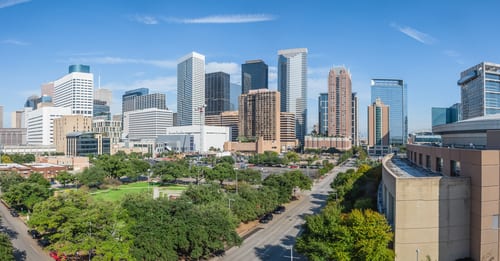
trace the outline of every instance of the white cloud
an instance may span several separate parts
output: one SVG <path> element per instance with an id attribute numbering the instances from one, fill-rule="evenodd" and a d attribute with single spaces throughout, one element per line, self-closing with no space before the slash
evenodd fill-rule
<path id="1" fill-rule="evenodd" d="M 142 64 L 155 66 L 165 68 L 176 68 L 177 62 L 173 60 L 157 60 L 139 59 L 127 58 L 117 57 L 106 56 L 102 57 L 88 57 L 70 58 L 70 62 L 90 63 L 97 64 Z"/>
<path id="2" fill-rule="evenodd" d="M 401 26 L 397 24 L 393 23 L 389 25 L 404 34 L 410 37 L 415 40 L 427 45 L 433 44 L 436 40 L 431 36 L 430 35 L 408 26 Z"/>
<path id="3" fill-rule="evenodd" d="M 32 1 L 30 0 L 0 0 L 0 8 L 4 8 L 20 4 Z"/>
<path id="4" fill-rule="evenodd" d="M 277 19 L 275 16 L 267 14 L 236 14 L 234 15 L 217 15 L 195 18 L 165 18 L 166 21 L 170 22 L 188 24 L 224 24 L 245 23 L 250 23 L 270 21 Z"/>
<path id="5" fill-rule="evenodd" d="M 16 45 L 21 46 L 25 46 L 29 45 L 29 43 L 22 41 L 14 39 L 8 39 L 0 41 L 0 43 L 5 44 Z"/>
<path id="6" fill-rule="evenodd" d="M 134 16 L 130 16 L 131 20 L 144 24 L 149 25 L 155 25 L 159 23 L 159 22 L 157 18 L 153 16 L 143 15 L 136 15 Z"/>

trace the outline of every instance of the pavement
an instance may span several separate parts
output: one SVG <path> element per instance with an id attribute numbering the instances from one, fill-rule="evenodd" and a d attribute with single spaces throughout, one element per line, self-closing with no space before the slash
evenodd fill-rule
<path id="1" fill-rule="evenodd" d="M 14 254 L 17 261 L 25 260 L 30 261 L 53 261 L 53 259 L 48 256 L 48 253 L 44 252 L 41 247 L 39 247 L 36 240 L 32 239 L 30 235 L 27 232 L 28 228 L 21 219 L 16 217 L 12 217 L 8 208 L 4 204 L 0 203 L 0 215 L 2 216 L 1 223 L 0 231 L 6 233 L 10 238 L 14 248 L 15 248 Z"/>
<path id="2" fill-rule="evenodd" d="M 329 194 L 332 190 L 330 186 L 331 183 L 339 172 L 344 172 L 351 168 L 355 168 L 353 162 L 347 162 L 345 165 L 336 167 L 321 179 L 316 181 L 310 191 L 302 192 L 299 200 L 293 201 L 286 206 L 286 211 L 282 214 L 274 215 L 274 219 L 266 224 L 260 224 L 254 229 L 250 235 L 246 236 L 244 241 L 240 247 L 234 247 L 226 251 L 224 256 L 212 258 L 212 260 L 234 260 L 243 261 L 266 260 L 308 260 L 303 256 L 299 255 L 293 248 L 297 236 L 301 234 L 302 230 L 302 226 L 305 222 L 305 216 L 318 213 L 326 204 Z"/>

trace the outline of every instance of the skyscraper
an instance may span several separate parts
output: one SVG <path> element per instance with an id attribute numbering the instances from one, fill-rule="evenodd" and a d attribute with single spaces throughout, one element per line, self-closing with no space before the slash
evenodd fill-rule
<path id="1" fill-rule="evenodd" d="M 262 89 L 258 90 L 250 90 L 248 94 L 242 94 L 240 97 L 240 102 L 238 116 L 239 114 L 239 135 L 248 138 L 262 138 L 265 140 L 280 141 L 280 112 L 279 108 L 280 100 L 280 93 L 276 91 L 270 91 L 266 89 Z"/>
<path id="2" fill-rule="evenodd" d="M 240 85 L 234 83 L 230 83 L 230 111 L 236 111 L 238 110 L 239 102 L 239 97 L 242 93 L 242 90 Z"/>
<path id="3" fill-rule="evenodd" d="M 203 109 L 205 101 L 205 56 L 195 52 L 192 52 L 179 59 L 177 67 L 177 114 L 178 112 L 177 121 L 179 126 L 200 125 L 202 122 Z"/>
<path id="4" fill-rule="evenodd" d="M 54 95 L 54 82 L 50 82 L 41 85 L 41 96 L 48 96 L 53 97 Z"/>
<path id="5" fill-rule="evenodd" d="M 352 145 L 355 146 L 359 146 L 359 128 L 358 105 L 358 100 L 357 93 L 353 91 L 351 100 L 352 102 L 352 107 L 351 105 L 352 111 L 352 125 L 351 123 L 352 129 Z"/>
<path id="6" fill-rule="evenodd" d="M 94 95 L 94 99 L 107 102 L 106 103 L 106 105 L 111 106 L 112 102 L 112 91 L 108 89 L 99 88 L 95 90 Z"/>
<path id="7" fill-rule="evenodd" d="M 278 50 L 278 90 L 281 95 L 281 105 L 280 103 L 281 112 L 290 112 L 295 113 L 296 127 L 296 132 L 297 138 L 303 146 L 304 140 L 307 130 L 307 52 L 308 52 L 306 48 L 297 48 L 299 49 Z"/>
<path id="8" fill-rule="evenodd" d="M 338 67 L 330 70 L 328 78 L 328 136 L 343 137 L 351 138 L 352 134 L 352 86 L 350 73 L 343 67 Z"/>
<path id="9" fill-rule="evenodd" d="M 72 109 L 72 114 L 77 114 L 91 117 L 93 114 L 93 75 L 90 71 L 90 67 L 86 65 L 71 65 L 69 68 L 69 73 L 58 80 L 54 81 L 54 93 L 53 102 L 55 107 L 68 107 Z"/>
<path id="10" fill-rule="evenodd" d="M 222 72 L 215 72 L 213 73 L 209 73 L 205 75 L 205 104 L 207 105 L 206 110 L 206 115 L 217 115 L 225 111 L 230 111 L 230 75 L 226 73 Z"/>
<path id="11" fill-rule="evenodd" d="M 11 128 L 24 128 L 24 111 L 20 110 L 18 110 L 11 113 Z"/>
<path id="12" fill-rule="evenodd" d="M 141 88 L 137 89 L 131 90 L 125 92 L 122 96 L 122 117 L 125 117 L 125 113 L 128 112 L 138 110 L 142 110 L 151 108 L 155 108 L 165 110 L 167 109 L 166 104 L 166 95 L 161 93 L 154 93 L 150 94 L 148 88 Z M 124 120 L 122 120 L 122 128 L 127 127 Z"/>
<path id="13" fill-rule="evenodd" d="M 376 99 L 376 101 L 372 105 L 368 106 L 368 146 L 375 146 L 377 145 L 381 146 L 385 146 L 389 145 L 389 140 L 390 132 L 389 134 L 390 116 L 390 110 L 388 106 L 384 105 L 380 99 Z"/>
<path id="14" fill-rule="evenodd" d="M 407 86 L 402 79 L 371 79 L 371 103 L 375 102 L 377 98 L 380 98 L 381 102 L 389 107 L 390 131 L 390 145 L 401 145 L 407 143 L 408 130 L 407 107 Z"/>
<path id="15" fill-rule="evenodd" d="M 476 117 L 500 113 L 500 95 L 498 94 L 500 91 L 500 64 L 496 64 L 487 62 L 483 62 L 462 72 L 457 83 L 461 89 L 462 116 L 464 120 Z"/>
<path id="16" fill-rule="evenodd" d="M 250 90 L 261 89 L 268 89 L 268 65 L 263 62 L 265 61 L 259 60 L 249 60 L 242 64 L 242 77 L 241 81 L 242 87 L 242 93 L 245 94 Z"/>
<path id="17" fill-rule="evenodd" d="M 319 134 L 323 136 L 327 136 L 328 134 L 328 93 L 320 93 L 319 97 L 318 98 L 318 105 L 319 105 L 318 109 L 318 113 L 319 131 L 318 129 Z"/>

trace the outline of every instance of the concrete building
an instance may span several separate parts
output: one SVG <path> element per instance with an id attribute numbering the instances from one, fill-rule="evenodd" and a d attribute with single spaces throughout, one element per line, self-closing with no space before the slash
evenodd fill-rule
<path id="1" fill-rule="evenodd" d="M 230 111 L 236 111 L 238 110 L 239 102 L 239 97 L 242 93 L 241 86 L 237 84 L 233 83 L 230 83 Z"/>
<path id="2" fill-rule="evenodd" d="M 48 154 L 52 154 L 56 152 L 55 147 L 55 145 L 49 145 L 29 144 L 25 144 L 23 145 L 10 145 L 0 146 L 0 149 L 1 153 L 10 154 L 23 154 L 21 155 L 30 154 L 39 155 Z"/>
<path id="3" fill-rule="evenodd" d="M 65 115 L 53 120 L 53 124 L 54 144 L 56 147 L 56 152 L 62 153 L 66 153 L 66 148 L 67 142 L 66 137 L 68 133 L 77 132 L 90 132 L 92 128 L 92 117 L 80 115 Z"/>
<path id="4" fill-rule="evenodd" d="M 318 98 L 318 134 L 323 136 L 327 136 L 328 134 L 328 93 L 320 93 L 319 97 Z"/>
<path id="5" fill-rule="evenodd" d="M 353 147 L 354 146 L 358 146 L 360 145 L 359 138 L 359 125 L 358 100 L 357 93 L 353 92 L 352 94 L 352 98 L 351 99 L 352 103 L 351 107 L 352 111 L 351 116 L 352 114 L 352 124 L 351 122 L 352 129 L 351 134 L 352 132 L 352 138 L 351 138 Z"/>
<path id="6" fill-rule="evenodd" d="M 464 71 L 460 74 L 460 78 L 457 82 L 461 90 L 462 115 L 464 120 L 476 117 L 500 113 L 500 97 L 497 92 L 500 92 L 500 64 L 498 64 L 487 62 L 483 62 Z"/>
<path id="7" fill-rule="evenodd" d="M 406 144 L 408 135 L 407 98 L 407 85 L 402 79 L 371 79 L 371 101 L 372 103 L 379 99 L 386 105 L 389 106 L 390 130 L 389 143 L 392 145 L 399 145 Z"/>
<path id="8" fill-rule="evenodd" d="M 54 86 L 54 82 L 50 82 L 41 85 L 41 96 L 45 96 L 54 97 L 54 90 L 55 90 Z"/>
<path id="9" fill-rule="evenodd" d="M 202 118 L 204 115 L 204 111 L 200 111 L 200 108 L 203 108 L 205 104 L 205 56 L 195 52 L 192 52 L 179 59 L 177 67 L 177 100 L 178 126 L 203 125 Z"/>
<path id="10" fill-rule="evenodd" d="M 36 110 L 27 112 L 26 115 L 27 141 L 28 144 L 37 145 L 52 145 L 54 142 L 54 120 L 63 116 L 72 114 L 72 108 L 68 107 L 43 107 Z"/>
<path id="11" fill-rule="evenodd" d="M 112 91 L 109 89 L 101 88 L 97 88 L 99 89 L 95 89 L 94 94 L 94 99 L 106 102 L 107 105 L 110 106 L 112 105 Z"/>
<path id="12" fill-rule="evenodd" d="M 295 113 L 281 112 L 280 115 L 280 135 L 281 151 L 285 151 L 294 149 L 299 145 L 295 132 Z"/>
<path id="13" fill-rule="evenodd" d="M 173 126 L 173 111 L 161 109 L 153 108 L 147 109 L 130 111 L 125 113 L 125 120 L 126 126 L 124 130 L 128 135 L 128 139 L 152 139 L 156 138 L 160 135 L 164 135 L 166 133 L 166 129 Z"/>
<path id="14" fill-rule="evenodd" d="M 258 90 L 250 90 L 248 94 L 243 94 L 240 96 L 239 117 L 239 134 L 240 136 L 250 140 L 257 140 L 260 136 L 265 140 L 269 140 L 280 141 L 280 93 L 276 91 L 270 91 L 266 89 L 262 89 Z"/>
<path id="15" fill-rule="evenodd" d="M 83 115 L 92 117 L 93 113 L 93 100 L 94 92 L 93 75 L 90 71 L 90 67 L 86 65 L 71 65 L 69 68 L 69 73 L 58 80 L 54 81 L 54 93 L 53 102 L 55 107 L 66 107 L 71 108 L 71 114 Z"/>
<path id="16" fill-rule="evenodd" d="M 352 89 L 351 76 L 345 67 L 338 67 L 330 70 L 328 78 L 328 136 L 339 137 L 343 137 L 352 138 Z"/>
<path id="17" fill-rule="evenodd" d="M 1 128 L 0 131 L 0 145 L 4 146 L 7 145 L 21 145 L 26 144 L 27 129 L 25 128 Z"/>
<path id="18" fill-rule="evenodd" d="M 82 171 L 87 168 L 90 167 L 89 158 L 84 156 L 85 157 L 63 156 L 39 156 L 37 157 L 36 158 L 36 162 L 39 163 L 45 163 L 57 165 L 62 166 L 66 166 L 69 171 L 78 172 Z"/>
<path id="19" fill-rule="evenodd" d="M 111 139 L 110 140 L 111 144 L 117 144 L 122 136 L 122 124 L 121 120 L 115 120 L 97 119 L 93 119 L 92 124 L 92 128 L 91 132 L 98 133 L 102 134 L 103 137 Z"/>
<path id="20" fill-rule="evenodd" d="M 210 115 L 205 117 L 205 124 L 208 126 L 218 126 L 229 127 L 230 131 L 231 141 L 236 141 L 238 140 L 239 130 L 238 132 L 239 118 L 238 111 L 227 111 L 217 115 Z"/>
<path id="21" fill-rule="evenodd" d="M 222 72 L 215 72 L 213 73 L 207 73 L 205 76 L 205 103 L 207 106 L 205 112 L 206 115 L 217 115 L 225 111 L 230 111 L 230 75 L 226 73 Z"/>
<path id="22" fill-rule="evenodd" d="M 268 89 L 268 65 L 264 61 L 260 60 L 250 60 L 242 64 L 241 67 L 242 76 L 241 81 L 242 87 L 240 94 L 247 94 L 250 90 L 263 89 Z"/>
<path id="23" fill-rule="evenodd" d="M 304 138 L 307 132 L 307 52 L 308 52 L 306 48 L 297 48 L 299 49 L 278 50 L 278 90 L 281 95 L 281 102 L 280 106 L 281 112 L 291 112 L 295 114 L 296 124 L 296 135 L 302 145 L 304 144 Z"/>
<path id="24" fill-rule="evenodd" d="M 304 149 L 314 149 L 327 150 L 331 148 L 334 148 L 340 151 L 346 151 L 352 148 L 352 142 L 350 138 L 344 137 L 336 137 L 314 136 L 309 136 L 309 135 L 305 137 L 305 142 Z"/>
<path id="25" fill-rule="evenodd" d="M 389 106 L 387 106 L 378 98 L 372 105 L 368 106 L 368 137 L 367 150 L 369 155 L 374 156 L 382 156 L 387 154 L 391 152 L 390 139 L 390 111 Z"/>
<path id="26" fill-rule="evenodd" d="M 109 138 L 103 138 L 101 134 L 99 134 L 88 132 L 73 132 L 67 134 L 66 156 L 82 156 L 95 155 L 110 154 L 110 142 Z"/>
<path id="27" fill-rule="evenodd" d="M 11 128 L 25 128 L 24 121 L 24 111 L 22 110 L 18 110 L 11 113 Z"/>
<path id="28" fill-rule="evenodd" d="M 156 140 L 156 145 L 170 150 L 182 152 L 197 152 L 206 153 L 209 149 L 220 150 L 224 150 L 224 143 L 230 140 L 229 127 L 204 126 L 196 125 L 191 126 L 180 126 L 167 128 L 165 135 L 160 135 Z M 203 136 L 199 134 L 203 132 Z"/>
<path id="29" fill-rule="evenodd" d="M 155 108 L 165 110 L 167 109 L 166 102 L 166 95 L 159 93 L 149 93 L 149 88 L 140 88 L 125 92 L 122 96 L 122 116 L 126 112 L 138 110 L 142 110 L 151 108 Z"/>

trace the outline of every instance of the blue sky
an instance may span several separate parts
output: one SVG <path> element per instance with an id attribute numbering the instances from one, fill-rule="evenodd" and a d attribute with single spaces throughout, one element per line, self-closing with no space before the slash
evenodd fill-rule
<path id="1" fill-rule="evenodd" d="M 167 93 L 167 106 L 176 111 L 176 60 L 192 50 L 206 55 L 207 72 L 222 70 L 231 74 L 231 82 L 241 82 L 240 64 L 252 59 L 263 59 L 270 67 L 270 89 L 276 89 L 277 50 L 292 48 L 308 48 L 308 125 L 310 129 L 317 121 L 317 95 L 327 91 L 327 79 L 329 68 L 344 64 L 352 73 L 353 89 L 360 97 L 360 129 L 362 134 L 366 133 L 366 109 L 370 101 L 370 78 L 402 78 L 408 83 L 409 130 L 431 129 L 431 107 L 444 107 L 460 101 L 460 92 L 456 82 L 461 71 L 482 61 L 500 62 L 498 26 L 499 1 L 258 1 L 215 0 L 211 1 L 122 1 L 74 0 L 70 1 L 14 0 L 0 0 L 0 69 L 1 87 L 0 105 L 4 106 L 4 126 L 10 126 L 10 112 L 21 108 L 28 96 L 40 93 L 40 84 L 52 81 L 66 74 L 68 65 L 76 63 L 88 64 L 96 77 L 101 75 L 101 87 L 113 90 L 114 101 L 111 111 L 120 112 L 120 97 L 124 91 L 139 87 L 147 87 L 154 91 Z"/>

